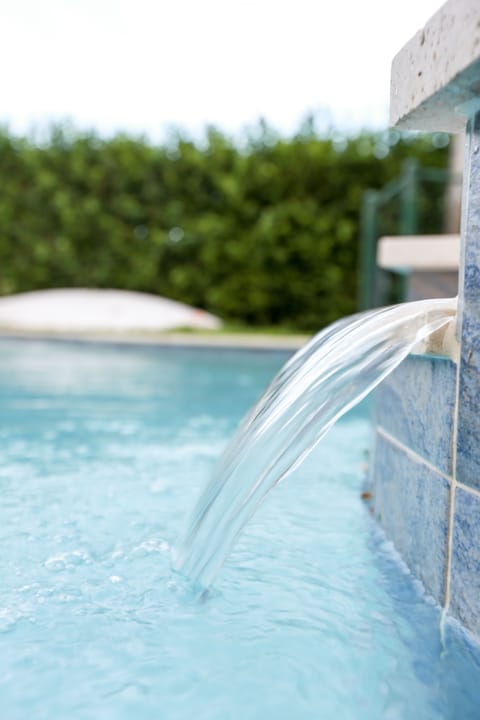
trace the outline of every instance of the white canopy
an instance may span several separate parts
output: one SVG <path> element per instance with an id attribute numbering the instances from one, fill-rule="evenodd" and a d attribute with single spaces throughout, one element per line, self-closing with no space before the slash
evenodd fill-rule
<path id="1" fill-rule="evenodd" d="M 218 329 L 222 324 L 219 318 L 204 311 L 181 303 L 144 293 L 119 290 L 76 289 L 55 289 L 24 293 L 0 298 L 0 329 L 5 331 L 71 333 L 112 333 L 155 332 L 178 328 L 209 329 Z"/>

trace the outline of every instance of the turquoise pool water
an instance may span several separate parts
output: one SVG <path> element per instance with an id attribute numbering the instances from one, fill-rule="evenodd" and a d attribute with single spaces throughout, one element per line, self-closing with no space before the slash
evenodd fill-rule
<path id="1" fill-rule="evenodd" d="M 453 626 L 447 629 L 446 648 L 442 648 L 438 631 L 439 613 L 402 566 L 360 500 L 370 425 L 364 411 L 349 414 L 328 436 L 301 469 L 275 491 L 247 529 L 216 582 L 213 594 L 202 603 L 193 598 L 185 581 L 170 572 L 170 551 L 215 461 L 245 411 L 287 357 L 280 354 L 143 348 L 0 340 L 0 542 L 0 704 L 2 720 L 112 719 L 211 720 L 395 719 L 479 718 L 480 698 L 480 657 L 476 648 Z"/>

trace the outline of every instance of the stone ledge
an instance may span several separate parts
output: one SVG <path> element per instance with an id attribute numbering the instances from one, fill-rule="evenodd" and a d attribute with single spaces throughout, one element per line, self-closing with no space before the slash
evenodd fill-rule
<path id="1" fill-rule="evenodd" d="M 469 104 L 480 98 L 480 3 L 476 0 L 449 0 L 405 46 L 395 57 L 392 65 L 391 80 L 390 124 L 406 130 L 442 131 L 455 133 L 464 130 L 465 118 L 469 113 Z"/>
<path id="2" fill-rule="evenodd" d="M 460 235 L 446 234 L 444 235 L 422 235 L 384 236 L 380 238 L 377 244 L 377 263 L 379 267 L 394 271 L 405 270 L 430 271 L 453 270 L 458 271 L 460 251 Z"/>

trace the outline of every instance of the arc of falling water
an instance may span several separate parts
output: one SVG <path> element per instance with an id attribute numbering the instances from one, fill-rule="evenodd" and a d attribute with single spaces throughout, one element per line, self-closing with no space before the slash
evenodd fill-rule
<path id="1" fill-rule="evenodd" d="M 262 396 L 242 422 L 220 459 L 209 482 L 198 500 L 184 536 L 174 551 L 174 568 L 186 576 L 197 586 L 208 589 L 245 525 L 274 486 L 296 468 L 340 417 L 358 403 L 398 366 L 414 347 L 442 328 L 453 327 L 456 315 L 456 298 L 444 300 L 425 300 L 374 310 L 343 319 L 321 331 L 285 364 Z"/>

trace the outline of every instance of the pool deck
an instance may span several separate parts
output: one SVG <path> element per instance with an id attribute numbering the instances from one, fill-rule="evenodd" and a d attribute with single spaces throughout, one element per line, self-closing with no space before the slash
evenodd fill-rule
<path id="1" fill-rule="evenodd" d="M 285 334 L 271 335 L 263 333 L 223 332 L 188 332 L 174 331 L 159 333 L 128 333 L 58 332 L 51 330 L 27 331 L 11 328 L 4 328 L 0 327 L 0 339 L 30 339 L 64 341 L 89 342 L 122 345 L 140 345 L 166 347 L 235 349 L 267 351 L 295 351 L 307 343 L 311 336 L 302 334 Z"/>
<path id="2" fill-rule="evenodd" d="M 311 336 L 300 334 L 224 331 L 221 319 L 202 310 L 164 298 L 144 293 L 112 289 L 76 288 L 57 288 L 17 294 L 0 298 L 0 337 L 105 343 L 123 345 L 147 345 L 183 347 L 289 351 L 293 351 L 303 346 Z"/>

